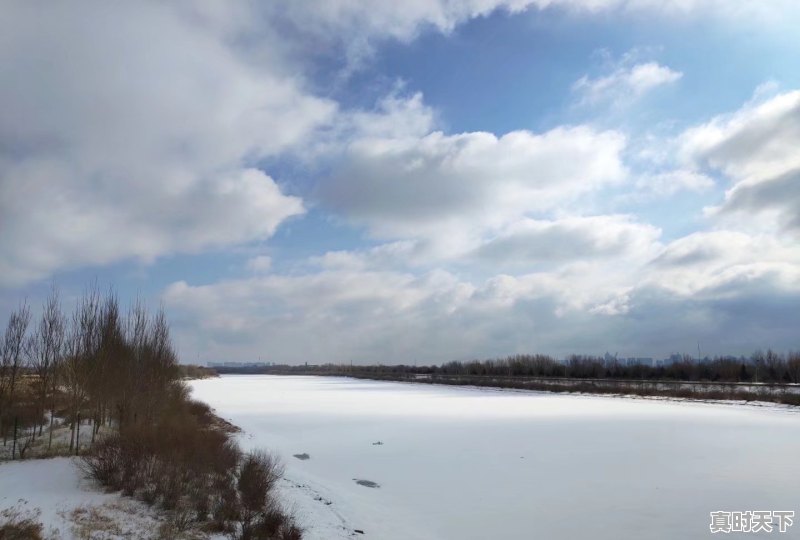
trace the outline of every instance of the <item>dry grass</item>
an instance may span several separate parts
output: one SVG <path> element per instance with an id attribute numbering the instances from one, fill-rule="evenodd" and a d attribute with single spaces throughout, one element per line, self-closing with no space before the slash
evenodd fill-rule
<path id="1" fill-rule="evenodd" d="M 196 526 L 180 530 L 176 527 L 171 514 L 165 519 L 138 502 L 128 499 L 119 500 L 101 505 L 74 508 L 65 518 L 73 524 L 71 532 L 74 537 L 83 540 L 121 539 L 136 540 L 200 540 L 208 536 Z"/>
<path id="2" fill-rule="evenodd" d="M 40 510 L 25 510 L 17 507 L 13 507 L 0 512 L 0 540 L 55 540 L 57 537 L 55 531 L 46 535 L 42 525 L 39 521 Z"/>

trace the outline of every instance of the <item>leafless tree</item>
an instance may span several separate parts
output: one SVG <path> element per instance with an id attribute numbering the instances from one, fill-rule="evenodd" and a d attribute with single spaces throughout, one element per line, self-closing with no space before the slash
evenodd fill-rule
<path id="1" fill-rule="evenodd" d="M 79 425 L 81 412 L 89 400 L 97 367 L 97 360 L 100 338 L 99 326 L 100 302 L 100 296 L 96 286 L 87 290 L 80 300 L 73 314 L 66 344 L 62 373 L 62 378 L 67 394 L 69 418 L 71 430 L 70 453 L 78 447 Z"/>
<path id="2" fill-rule="evenodd" d="M 45 409 L 50 409 L 50 440 L 48 448 L 51 444 L 54 413 L 57 369 L 60 364 L 63 351 L 65 332 L 65 319 L 61 310 L 59 290 L 53 286 L 43 306 L 41 318 L 38 325 L 29 339 L 28 351 L 30 358 L 30 365 L 37 377 L 38 391 L 38 417 L 43 417 Z M 43 423 L 39 424 L 39 435 L 42 435 Z"/>
<path id="3" fill-rule="evenodd" d="M 792 352 L 788 354 L 786 364 L 788 373 L 792 383 L 800 383 L 800 352 Z"/>
<path id="4" fill-rule="evenodd" d="M 2 416 L 13 409 L 15 404 L 15 394 L 20 371 L 25 359 L 24 349 L 26 344 L 26 334 L 32 316 L 26 300 L 21 305 L 10 315 L 3 339 L 0 351 L 0 429 L 3 433 L 4 446 L 7 439 Z"/>

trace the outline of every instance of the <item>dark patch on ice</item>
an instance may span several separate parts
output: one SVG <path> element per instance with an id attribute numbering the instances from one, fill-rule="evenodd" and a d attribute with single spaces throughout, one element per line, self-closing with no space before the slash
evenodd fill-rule
<path id="1" fill-rule="evenodd" d="M 292 456 L 300 460 L 306 460 L 310 459 L 310 455 L 306 453 L 301 453 L 303 454 L 295 454 Z"/>
<path id="2" fill-rule="evenodd" d="M 365 534 L 363 530 L 357 529 L 356 530 L 355 528 L 354 533 L 361 534 Z"/>
<path id="3" fill-rule="evenodd" d="M 376 441 L 378 442 L 373 442 L 372 445 L 381 445 L 385 444 L 381 441 Z"/>
<path id="4" fill-rule="evenodd" d="M 352 479 L 359 485 L 361 485 L 370 488 L 379 488 L 380 486 L 379 484 L 370 480 L 360 479 Z"/>
<path id="5" fill-rule="evenodd" d="M 328 506 L 332 505 L 332 501 L 328 500 L 323 497 L 319 495 L 314 495 L 314 500 L 322 503 Z"/>

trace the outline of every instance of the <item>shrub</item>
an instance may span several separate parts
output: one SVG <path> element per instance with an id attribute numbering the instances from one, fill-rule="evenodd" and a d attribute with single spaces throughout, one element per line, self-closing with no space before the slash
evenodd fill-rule
<path id="1" fill-rule="evenodd" d="M 38 514 L 33 512 L 24 512 L 15 508 L 11 508 L 3 511 L 0 515 L 0 540 L 44 540 L 42 524 L 37 521 Z"/>
<path id="2" fill-rule="evenodd" d="M 237 484 L 243 511 L 249 514 L 253 514 L 265 511 L 268 507 L 268 495 L 282 476 L 284 471 L 276 458 L 267 452 L 255 451 L 245 456 L 240 467 Z"/>
<path id="3" fill-rule="evenodd" d="M 88 476 L 105 486 L 139 498 L 150 505 L 157 505 L 170 512 L 172 530 L 181 531 L 193 524 L 207 524 L 209 528 L 243 539 L 267 539 L 300 538 L 301 532 L 290 517 L 284 514 L 275 501 L 274 490 L 284 470 L 277 458 L 267 452 L 257 451 L 244 455 L 229 434 L 217 428 L 218 423 L 208 419 L 209 409 L 187 401 L 174 407 L 154 424 L 129 424 L 123 429 L 98 441 L 90 452 L 83 456 L 83 467 Z"/>

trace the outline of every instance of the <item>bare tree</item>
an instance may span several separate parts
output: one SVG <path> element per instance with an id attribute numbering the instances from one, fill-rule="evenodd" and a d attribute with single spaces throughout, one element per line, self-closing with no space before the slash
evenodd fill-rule
<path id="1" fill-rule="evenodd" d="M 0 429 L 3 433 L 4 446 L 7 441 L 3 415 L 13 410 L 15 403 L 15 393 L 20 371 L 25 359 L 24 350 L 26 342 L 25 338 L 31 317 L 30 310 L 26 300 L 10 315 L 1 346 L 0 354 Z"/>
<path id="2" fill-rule="evenodd" d="M 97 366 L 97 359 L 99 347 L 99 328 L 100 296 L 95 285 L 87 290 L 79 301 L 72 318 L 70 331 L 67 338 L 62 372 L 64 385 L 67 391 L 69 417 L 71 430 L 70 453 L 79 446 L 80 415 L 89 399 Z"/>
<path id="3" fill-rule="evenodd" d="M 49 403 L 51 432 L 50 437 L 52 441 L 52 428 L 55 404 L 53 394 L 56 389 L 56 375 L 63 351 L 65 324 L 64 316 L 61 311 L 59 290 L 53 286 L 43 306 L 43 311 L 38 325 L 30 337 L 28 351 L 30 355 L 30 365 L 37 376 L 38 390 L 38 417 L 43 418 Z M 42 435 L 43 421 L 39 426 L 39 435 Z"/>
<path id="4" fill-rule="evenodd" d="M 790 352 L 787 357 L 787 369 L 792 383 L 800 383 L 800 352 Z"/>
<path id="5" fill-rule="evenodd" d="M 127 358 L 124 331 L 117 297 L 113 290 L 109 290 L 99 312 L 98 330 L 99 336 L 96 364 L 92 373 L 91 392 L 93 396 L 93 423 L 92 442 L 112 408 L 112 404 L 122 391 L 123 382 L 127 375 L 134 375 L 125 369 Z"/>

